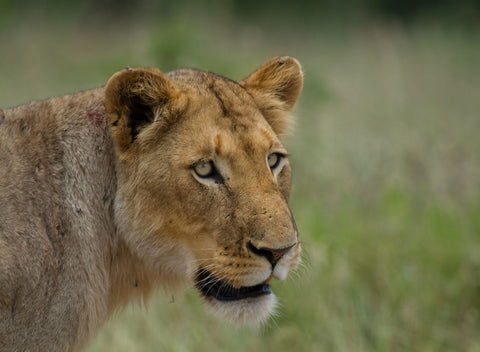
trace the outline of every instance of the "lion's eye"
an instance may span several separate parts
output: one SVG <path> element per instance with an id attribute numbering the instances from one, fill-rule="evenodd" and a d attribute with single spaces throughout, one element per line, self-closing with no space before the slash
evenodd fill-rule
<path id="1" fill-rule="evenodd" d="M 268 165 L 272 170 L 275 169 L 279 165 L 282 158 L 282 157 L 283 156 L 278 153 L 271 153 L 273 154 L 268 155 L 267 160 Z"/>
<path id="2" fill-rule="evenodd" d="M 199 163 L 194 166 L 194 170 L 197 175 L 202 178 L 205 178 L 212 177 L 215 169 L 211 161 L 204 163 L 206 162 Z"/>
<path id="3" fill-rule="evenodd" d="M 192 168 L 197 181 L 207 185 L 220 184 L 224 184 L 225 180 L 218 170 L 215 165 L 212 161 L 204 162 L 205 161 L 200 161 L 193 165 Z"/>

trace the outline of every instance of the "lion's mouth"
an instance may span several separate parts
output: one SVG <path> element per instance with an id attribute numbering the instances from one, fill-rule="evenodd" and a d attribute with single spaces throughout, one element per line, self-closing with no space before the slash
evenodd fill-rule
<path id="1" fill-rule="evenodd" d="M 231 301 L 271 294 L 271 290 L 268 283 L 264 283 L 253 286 L 236 288 L 216 278 L 206 270 L 200 269 L 197 274 L 196 279 L 196 286 L 204 296 L 214 298 L 220 301 Z"/>

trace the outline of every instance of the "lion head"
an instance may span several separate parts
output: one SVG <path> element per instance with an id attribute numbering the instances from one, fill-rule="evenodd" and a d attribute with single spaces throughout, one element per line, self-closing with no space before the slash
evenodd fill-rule
<path id="1" fill-rule="evenodd" d="M 187 69 L 174 71 L 164 74 L 157 70 L 145 69 L 127 69 L 117 73 L 109 81 L 105 90 L 105 103 L 111 133 L 116 145 L 118 181 L 115 215 L 121 239 L 132 253 L 163 284 L 190 283 L 195 286 L 216 315 L 225 320 L 237 323 L 255 324 L 264 321 L 273 311 L 276 301 L 269 284 L 272 278 L 283 280 L 299 264 L 301 248 L 294 219 L 287 203 L 291 180 L 291 171 L 287 152 L 278 138 L 289 128 L 291 118 L 289 113 L 298 99 L 303 83 L 303 75 L 299 64 L 294 58 L 282 57 L 269 60 L 243 81 L 237 82 L 211 73 Z"/>

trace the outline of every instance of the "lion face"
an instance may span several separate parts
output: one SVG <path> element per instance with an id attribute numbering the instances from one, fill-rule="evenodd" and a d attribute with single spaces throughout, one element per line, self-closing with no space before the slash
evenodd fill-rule
<path id="1" fill-rule="evenodd" d="M 118 188 L 116 206 L 116 218 L 122 238 L 130 249 L 163 283 L 172 284 L 182 281 L 190 282 L 196 287 L 215 314 L 228 322 L 258 324 L 271 314 L 276 301 L 268 283 L 273 278 L 283 280 L 299 263 L 301 250 L 294 220 L 287 203 L 291 179 L 291 171 L 287 154 L 278 137 L 287 128 L 290 117 L 287 113 L 297 101 L 302 85 L 302 73 L 297 61 L 290 58 L 277 58 L 269 61 L 245 80 L 237 83 L 214 74 L 191 70 L 174 71 L 165 75 L 153 70 L 125 70 L 113 76 L 107 85 L 105 102 L 112 135 L 115 141 L 118 158 Z"/>

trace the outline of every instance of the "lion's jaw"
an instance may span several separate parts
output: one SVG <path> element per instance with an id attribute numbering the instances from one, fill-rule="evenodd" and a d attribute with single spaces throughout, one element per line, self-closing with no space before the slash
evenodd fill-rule
<path id="1" fill-rule="evenodd" d="M 275 314 L 277 303 L 277 299 L 269 284 L 272 278 L 281 280 L 285 279 L 290 272 L 295 269 L 299 262 L 300 244 L 298 243 L 292 251 L 278 262 L 273 269 L 269 268 L 262 270 L 256 271 L 254 275 L 250 275 L 249 281 L 245 282 L 245 286 L 237 287 L 232 286 L 225 281 L 216 281 L 217 279 L 209 273 L 201 269 L 197 272 L 196 281 L 196 286 L 206 302 L 211 313 L 220 319 L 238 325 L 244 325 L 257 326 L 265 322 L 271 315 Z"/>

